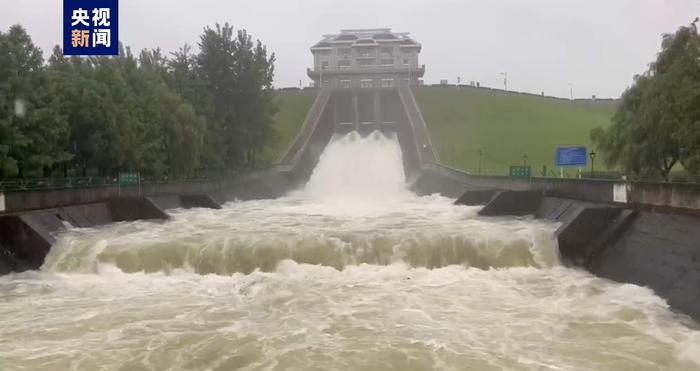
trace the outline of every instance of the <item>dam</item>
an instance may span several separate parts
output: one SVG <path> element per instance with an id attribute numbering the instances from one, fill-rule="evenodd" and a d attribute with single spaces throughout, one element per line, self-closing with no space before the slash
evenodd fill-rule
<path id="1" fill-rule="evenodd" d="M 326 35 L 312 47 L 314 67 L 306 72 L 316 83 L 317 96 L 298 135 L 275 166 L 216 182 L 177 183 L 5 193 L 0 218 L 0 274 L 0 312 L 4 318 L 0 331 L 0 368 L 4 370 L 103 369 L 161 369 L 486 370 L 691 370 L 700 368 L 700 346 L 697 254 L 697 187 L 540 178 L 524 179 L 473 175 L 441 165 L 413 93 L 425 68 L 417 62 L 421 45 L 404 33 L 369 28 Z"/>
<path id="2" fill-rule="evenodd" d="M 519 369 L 611 370 L 692 369 L 700 366 L 697 328 L 688 318 L 671 312 L 664 301 L 647 288 L 609 281 L 561 264 L 554 233 L 558 223 L 530 218 L 480 217 L 476 206 L 453 205 L 453 199 L 437 195 L 419 196 L 408 190 L 397 136 L 377 131 L 364 135 L 354 132 L 333 135 L 306 184 L 277 199 L 227 202 L 219 211 L 205 208 L 170 210 L 170 220 L 122 222 L 94 228 L 71 228 L 59 236 L 40 270 L 0 277 L 2 317 L 0 363 L 3 369 L 98 369 L 109 364 L 129 369 L 332 369 L 336 370 Z"/>

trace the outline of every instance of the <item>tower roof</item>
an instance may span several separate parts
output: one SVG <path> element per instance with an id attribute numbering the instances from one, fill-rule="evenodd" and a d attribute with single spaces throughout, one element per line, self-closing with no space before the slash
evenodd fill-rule
<path id="1" fill-rule="evenodd" d="M 370 29 L 343 29 L 337 34 L 331 34 L 323 35 L 323 39 L 312 46 L 310 50 L 318 50 L 329 49 L 336 45 L 344 45 L 351 46 L 355 45 L 360 46 L 375 45 L 380 43 L 393 42 L 399 41 L 402 47 L 415 47 L 420 48 L 421 44 L 410 38 L 408 32 L 394 32 L 389 28 L 372 28 Z"/>

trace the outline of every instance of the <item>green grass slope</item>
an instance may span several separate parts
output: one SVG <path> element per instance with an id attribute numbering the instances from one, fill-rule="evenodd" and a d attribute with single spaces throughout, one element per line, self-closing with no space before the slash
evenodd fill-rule
<path id="1" fill-rule="evenodd" d="M 609 101 L 573 101 L 471 88 L 441 87 L 424 87 L 414 89 L 414 93 L 428 127 L 433 143 L 443 164 L 477 173 L 479 160 L 478 151 L 482 149 L 481 174 L 507 175 L 509 165 L 523 165 L 523 154 L 528 155 L 528 165 L 532 165 L 534 173 L 541 174 L 543 165 L 547 166 L 548 172 L 554 170 L 554 159 L 555 147 L 559 145 L 585 145 L 591 148 L 589 134 L 592 128 L 609 125 L 616 104 Z M 598 156 L 595 169 L 602 170 L 604 165 Z M 577 169 L 571 169 L 569 173 L 574 174 Z"/>
<path id="2" fill-rule="evenodd" d="M 300 130 L 316 96 L 316 91 L 277 91 L 278 96 L 277 101 L 279 110 L 274 118 L 275 138 L 274 143 L 270 146 L 266 147 L 259 159 L 259 165 L 271 165 L 276 163 L 279 158 L 286 150 Z"/>

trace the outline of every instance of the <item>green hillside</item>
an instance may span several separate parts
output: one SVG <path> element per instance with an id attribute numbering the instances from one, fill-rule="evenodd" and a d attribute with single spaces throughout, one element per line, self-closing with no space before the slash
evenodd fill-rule
<path id="1" fill-rule="evenodd" d="M 278 91 L 278 106 L 279 110 L 274 118 L 274 125 L 276 132 L 276 139 L 274 145 L 267 147 L 260 157 L 260 164 L 265 165 L 270 165 L 276 163 L 280 155 L 282 155 L 301 128 L 314 100 L 316 95 L 316 91 Z"/>
<path id="2" fill-rule="evenodd" d="M 616 104 L 609 101 L 575 101 L 501 92 L 484 89 L 447 87 L 424 87 L 413 90 L 442 163 L 476 173 L 478 169 L 478 150 L 482 149 L 481 174 L 506 175 L 510 165 L 522 165 L 524 153 L 528 156 L 528 164 L 533 167 L 533 172 L 541 173 L 543 165 L 547 165 L 548 171 L 553 170 L 555 146 L 560 145 L 590 145 L 589 132 L 593 127 L 608 126 Z M 596 161 L 596 169 L 603 169 L 602 161 Z"/>

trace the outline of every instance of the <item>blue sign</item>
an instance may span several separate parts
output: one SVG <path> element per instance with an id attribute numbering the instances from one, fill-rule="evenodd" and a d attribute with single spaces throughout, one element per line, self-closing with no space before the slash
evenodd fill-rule
<path id="1" fill-rule="evenodd" d="M 586 166 L 588 157 L 587 156 L 587 151 L 586 147 L 582 146 L 575 147 L 557 147 L 555 157 L 555 166 L 559 167 L 574 166 Z"/>
<path id="2" fill-rule="evenodd" d="M 118 55 L 118 0 L 63 0 L 63 55 Z"/>

